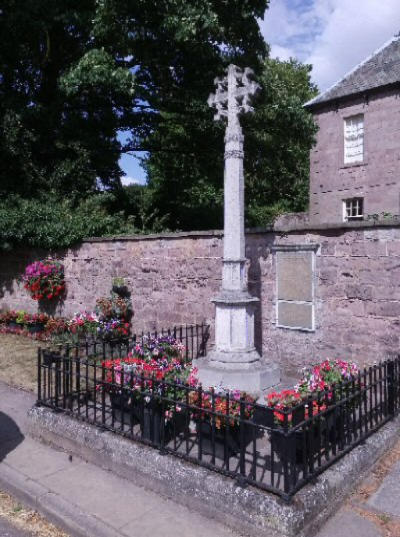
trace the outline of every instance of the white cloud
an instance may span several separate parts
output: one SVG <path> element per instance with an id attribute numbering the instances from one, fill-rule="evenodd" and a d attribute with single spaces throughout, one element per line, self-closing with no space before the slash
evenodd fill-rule
<path id="1" fill-rule="evenodd" d="M 121 178 L 121 181 L 122 185 L 126 186 L 134 184 L 142 184 L 142 182 L 138 179 L 129 176 L 125 176 Z"/>
<path id="2" fill-rule="evenodd" d="M 291 55 L 314 66 L 313 78 L 322 91 L 334 83 L 388 40 L 400 30 L 400 0 L 313 0 L 272 0 L 270 9 L 266 11 L 265 20 L 259 23 L 266 41 L 271 45 L 271 56 L 286 59 Z"/>

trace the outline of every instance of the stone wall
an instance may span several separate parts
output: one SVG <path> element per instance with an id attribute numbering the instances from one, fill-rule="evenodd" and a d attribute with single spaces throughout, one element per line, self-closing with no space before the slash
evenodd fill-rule
<path id="1" fill-rule="evenodd" d="M 377 214 L 384 212 L 397 216 L 400 212 L 399 202 L 400 190 L 400 163 L 399 156 L 400 108 L 397 90 L 385 91 L 370 96 L 368 102 L 363 97 L 350 99 L 339 104 L 331 103 L 312 112 L 319 127 L 317 144 L 311 153 L 310 202 L 310 222 L 343 222 L 343 200 L 355 197 L 364 197 L 364 215 Z M 344 118 L 359 114 L 364 114 L 364 162 L 350 165 L 344 165 Z"/>
<path id="2" fill-rule="evenodd" d="M 259 350 L 279 363 L 286 370 L 296 370 L 310 362 L 326 356 L 350 357 L 362 363 L 382 359 L 399 351 L 400 298 L 400 226 L 393 221 L 379 224 L 363 223 L 322 226 L 299 225 L 275 226 L 274 230 L 254 230 L 247 233 L 247 266 L 251 293 L 260 298 L 256 321 L 256 339 Z M 134 311 L 133 330 L 168 327 L 182 323 L 196 323 L 207 320 L 213 323 L 214 307 L 210 300 L 219 289 L 221 282 L 222 232 L 209 232 L 106 239 L 88 239 L 80 247 L 57 253 L 65 264 L 68 293 L 65 301 L 57 306 L 55 313 L 67 315 L 94 307 L 96 298 L 108 294 L 113 276 L 125 276 L 132 294 Z M 319 244 L 316 256 L 315 277 L 316 286 L 315 300 L 316 332 L 304 332 L 276 327 L 276 255 L 272 247 L 280 244 Z M 1 284 L 0 307 L 21 308 L 34 311 L 38 304 L 30 299 L 17 279 L 28 262 L 44 256 L 46 252 L 34 251 L 2 253 L 0 264 Z M 294 278 L 302 276 L 294 268 Z"/>

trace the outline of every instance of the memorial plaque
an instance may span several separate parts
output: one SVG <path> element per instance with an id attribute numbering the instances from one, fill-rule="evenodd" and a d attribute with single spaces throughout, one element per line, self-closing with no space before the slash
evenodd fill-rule
<path id="1" fill-rule="evenodd" d="M 278 326 L 282 327 L 307 330 L 314 330 L 313 315 L 313 304 L 301 304 L 293 302 L 278 302 Z"/>
<path id="2" fill-rule="evenodd" d="M 277 252 L 277 290 L 278 294 L 277 299 L 281 300 L 307 302 L 313 302 L 313 252 L 285 251 Z"/>

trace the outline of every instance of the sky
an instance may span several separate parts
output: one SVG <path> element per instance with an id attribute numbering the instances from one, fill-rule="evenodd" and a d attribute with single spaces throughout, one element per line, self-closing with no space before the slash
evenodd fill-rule
<path id="1" fill-rule="evenodd" d="M 400 0 L 270 0 L 270 6 L 265 15 L 264 20 L 259 21 L 262 34 L 271 47 L 271 57 L 286 60 L 291 57 L 313 65 L 312 78 L 322 92 L 340 79 L 349 71 L 380 47 L 392 37 L 400 32 Z M 127 176 L 123 178 L 123 184 L 144 183 L 146 179 L 145 174 L 134 155 L 124 155 L 120 163 Z"/>

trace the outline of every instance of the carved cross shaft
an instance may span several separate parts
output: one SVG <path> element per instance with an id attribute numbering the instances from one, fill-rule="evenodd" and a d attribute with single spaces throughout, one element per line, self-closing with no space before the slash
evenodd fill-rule
<path id="1" fill-rule="evenodd" d="M 219 120 L 224 117 L 228 117 L 228 128 L 239 126 L 239 116 L 244 113 L 252 112 L 251 99 L 257 95 L 261 88 L 258 84 L 250 80 L 253 74 L 253 70 L 247 67 L 243 71 L 232 63 L 228 68 L 226 77 L 216 78 L 215 83 L 217 87 L 216 93 L 209 96 L 208 101 L 209 106 L 216 108 L 215 120 Z"/>

